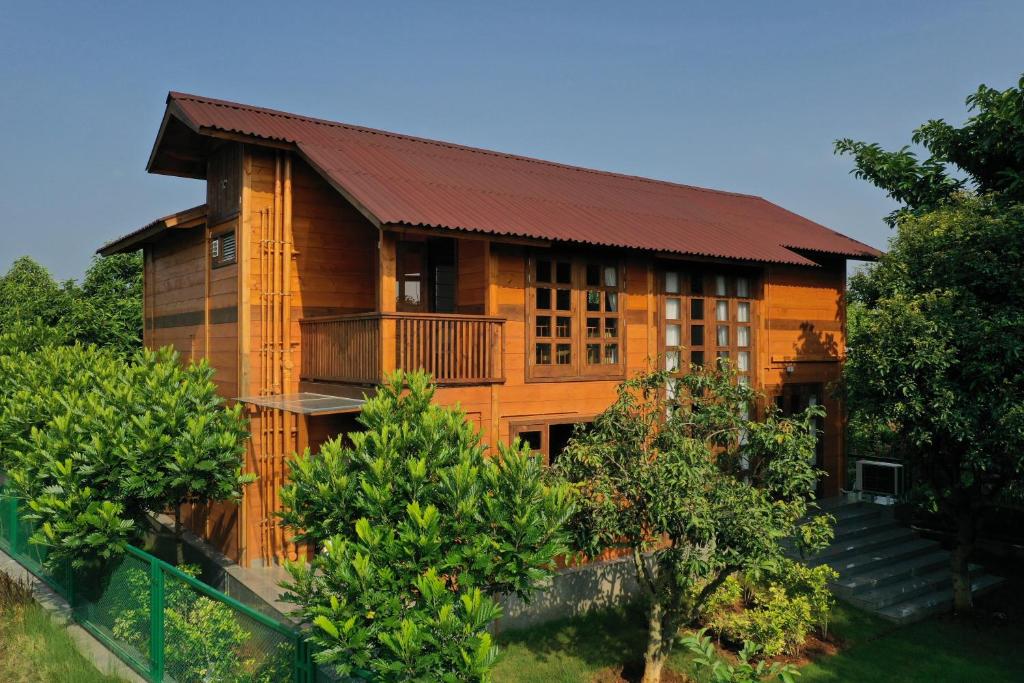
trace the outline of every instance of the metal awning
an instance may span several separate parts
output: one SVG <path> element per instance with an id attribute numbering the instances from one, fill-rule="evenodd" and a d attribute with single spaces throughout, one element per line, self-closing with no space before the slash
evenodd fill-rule
<path id="1" fill-rule="evenodd" d="M 250 397 L 241 397 L 234 399 L 240 402 L 267 408 L 278 409 L 298 414 L 309 415 L 324 415 L 354 413 L 360 412 L 366 399 L 334 396 L 307 392 L 302 393 L 273 395 Z"/>

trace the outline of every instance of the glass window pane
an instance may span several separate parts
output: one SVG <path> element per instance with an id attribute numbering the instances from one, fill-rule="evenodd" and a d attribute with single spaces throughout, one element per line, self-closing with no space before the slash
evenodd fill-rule
<path id="1" fill-rule="evenodd" d="M 739 302 L 737 305 L 737 320 L 740 322 L 750 322 L 750 302 Z"/>
<path id="2" fill-rule="evenodd" d="M 681 310 L 681 300 L 677 298 L 665 298 L 665 318 L 671 320 L 676 320 L 680 318 Z"/>
<path id="3" fill-rule="evenodd" d="M 704 346 L 704 325 L 691 325 L 690 330 L 690 342 L 691 346 Z"/>
<path id="4" fill-rule="evenodd" d="M 558 289 L 556 292 L 556 304 L 557 310 L 561 310 L 566 311 L 571 310 L 571 290 L 567 289 Z"/>
<path id="5" fill-rule="evenodd" d="M 536 265 L 537 275 L 537 282 L 551 282 L 552 280 L 551 276 L 552 270 L 550 260 L 538 260 Z"/>
<path id="6" fill-rule="evenodd" d="M 716 342 L 718 346 L 729 346 L 729 327 L 726 325 L 718 325 L 717 327 Z"/>
<path id="7" fill-rule="evenodd" d="M 730 355 L 728 351 L 718 351 L 716 355 L 718 359 L 723 360 L 728 360 Z"/>
<path id="8" fill-rule="evenodd" d="M 558 344 L 556 347 L 556 363 L 560 365 L 566 365 L 571 364 L 571 344 Z"/>
<path id="9" fill-rule="evenodd" d="M 539 309 L 551 309 L 551 289 L 544 287 L 538 287 L 536 290 L 536 307 Z"/>
<path id="10" fill-rule="evenodd" d="M 551 316 L 544 316 L 537 316 L 536 321 L 536 337 L 551 337 Z"/>
<path id="11" fill-rule="evenodd" d="M 675 272 L 665 272 L 665 293 L 679 293 L 679 274 Z"/>
<path id="12" fill-rule="evenodd" d="M 723 275 L 716 275 L 715 278 L 715 294 L 718 296 L 727 296 L 727 278 Z"/>
<path id="13" fill-rule="evenodd" d="M 551 365 L 551 345 L 546 343 L 537 343 L 535 350 L 535 361 L 537 365 Z"/>
<path id="14" fill-rule="evenodd" d="M 616 338 L 618 335 L 618 318 L 606 318 L 604 321 L 604 334 L 605 338 Z"/>
<path id="15" fill-rule="evenodd" d="M 556 322 L 556 333 L 559 338 L 571 337 L 571 317 L 558 316 Z"/>
<path id="16" fill-rule="evenodd" d="M 601 292 L 597 290 L 588 290 L 586 294 L 587 311 L 600 311 L 601 296 Z"/>
<path id="17" fill-rule="evenodd" d="M 679 346 L 681 345 L 681 326 L 677 324 L 668 324 L 665 328 L 665 345 L 670 347 Z"/>
<path id="18" fill-rule="evenodd" d="M 587 364 L 594 365 L 600 364 L 601 360 L 601 344 L 588 344 L 586 348 L 587 352 Z"/>
<path id="19" fill-rule="evenodd" d="M 741 372 L 745 372 L 749 371 L 750 361 L 750 355 L 748 351 L 738 351 L 736 359 L 737 370 Z"/>
<path id="20" fill-rule="evenodd" d="M 618 304 L 617 306 L 618 297 L 617 293 L 613 292 L 606 292 L 605 310 L 608 312 L 618 312 Z"/>
<path id="21" fill-rule="evenodd" d="M 690 316 L 692 320 L 704 320 L 704 299 L 696 298 L 690 300 Z"/>
<path id="22" fill-rule="evenodd" d="M 419 280 L 404 280 L 402 283 L 402 290 L 401 303 L 408 305 L 415 306 L 421 304 L 421 284 Z M 419 277 L 419 273 L 407 273 L 404 277 Z"/>
<path id="23" fill-rule="evenodd" d="M 695 365 L 700 366 L 704 364 L 704 351 L 691 351 L 690 356 L 691 364 Z"/>
<path id="24" fill-rule="evenodd" d="M 600 266 L 596 264 L 587 264 L 586 269 L 586 285 L 590 287 L 599 286 L 600 284 Z"/>
<path id="25" fill-rule="evenodd" d="M 738 384 L 746 386 L 750 384 L 750 377 L 747 375 L 741 375 L 737 377 Z"/>
<path id="26" fill-rule="evenodd" d="M 586 318 L 587 324 L 587 328 L 586 333 L 588 338 L 596 338 L 600 336 L 600 318 L 590 317 Z"/>
<path id="27" fill-rule="evenodd" d="M 536 451 L 541 449 L 542 436 L 540 431 L 530 430 L 532 431 L 527 431 L 519 432 L 518 436 L 523 443 L 529 446 L 532 450 Z"/>
<path id="28" fill-rule="evenodd" d="M 680 365 L 680 352 L 677 350 L 673 351 L 667 351 L 665 354 L 665 370 L 672 372 L 678 372 Z"/>
<path id="29" fill-rule="evenodd" d="M 567 262 L 561 261 L 556 263 L 556 274 L 557 282 L 561 284 L 571 284 L 571 263 Z"/>
<path id="30" fill-rule="evenodd" d="M 614 266 L 604 266 L 604 286 L 609 287 L 617 287 L 617 268 Z"/>
<path id="31" fill-rule="evenodd" d="M 750 297 L 749 288 L 749 280 L 744 277 L 737 277 L 736 280 L 736 296 L 741 297 Z"/>
<path id="32" fill-rule="evenodd" d="M 604 360 L 605 364 L 618 364 L 619 360 L 618 349 L 618 344 L 607 344 L 604 348 Z"/>
<path id="33" fill-rule="evenodd" d="M 741 347 L 750 347 L 750 327 L 745 326 L 737 327 L 737 345 Z"/>
<path id="34" fill-rule="evenodd" d="M 691 279 L 691 294 L 704 294 L 704 288 L 703 275 L 699 274 L 694 274 Z"/>
<path id="35" fill-rule="evenodd" d="M 716 320 L 721 321 L 728 321 L 729 317 L 729 308 L 728 301 L 722 300 L 716 301 Z"/>

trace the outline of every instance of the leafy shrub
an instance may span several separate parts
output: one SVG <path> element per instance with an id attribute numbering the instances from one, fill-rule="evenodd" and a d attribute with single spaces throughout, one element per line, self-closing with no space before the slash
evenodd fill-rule
<path id="1" fill-rule="evenodd" d="M 69 558 L 75 566 L 94 565 L 121 553 L 125 544 L 146 528 L 148 514 L 178 507 L 179 503 L 234 499 L 251 477 L 241 474 L 243 444 L 247 434 L 240 407 L 225 408 L 211 380 L 212 371 L 205 362 L 183 366 L 173 351 L 140 352 L 127 362 L 115 352 L 77 345 L 0 355 L 0 468 L 7 470 L 10 492 L 26 501 L 27 518 L 40 523 L 32 541 L 50 547 L 47 562 L 56 567 Z"/>
<path id="2" fill-rule="evenodd" d="M 684 636 L 680 641 L 694 655 L 690 664 L 690 678 L 697 683 L 760 683 L 764 681 L 777 680 L 783 683 L 793 683 L 799 671 L 790 664 L 768 663 L 764 661 L 753 663 L 759 653 L 759 647 L 748 642 L 738 654 L 738 661 L 735 665 L 720 656 L 703 629 L 697 633 Z"/>
<path id="3" fill-rule="evenodd" d="M 253 657 L 257 653 L 246 647 L 253 635 L 240 625 L 230 606 L 202 595 L 182 581 L 168 578 L 165 586 L 164 629 L 164 651 L 165 667 L 179 683 L 204 683 L 211 680 L 220 683 L 274 683 L 286 679 L 291 669 L 291 652 L 289 648 L 281 648 L 265 657 Z M 125 603 L 133 606 L 118 613 L 112 628 L 114 636 L 146 654 L 150 649 L 150 577 L 146 570 L 131 568 L 122 575 L 130 597 Z M 199 572 L 197 567 L 185 565 L 178 568 L 193 577 Z"/>
<path id="4" fill-rule="evenodd" d="M 571 511 L 568 486 L 545 484 L 545 470 L 526 445 L 500 446 L 498 455 L 486 458 L 479 434 L 459 409 L 432 404 L 434 389 L 427 374 L 398 372 L 364 404 L 359 420 L 367 431 L 350 434 L 350 448 L 339 439 L 325 443 L 316 457 L 307 453 L 288 463 L 290 484 L 281 490 L 284 522 L 318 550 L 310 568 L 303 563 L 287 565 L 292 577 L 286 598 L 299 606 L 302 618 L 313 625 L 310 637 L 321 649 L 317 659 L 348 674 L 353 666 L 368 669 L 381 681 L 488 681 L 497 654 L 486 628 L 501 614 L 493 594 L 509 591 L 527 599 L 536 587 L 552 575 L 554 558 L 566 550 L 563 524 Z"/>

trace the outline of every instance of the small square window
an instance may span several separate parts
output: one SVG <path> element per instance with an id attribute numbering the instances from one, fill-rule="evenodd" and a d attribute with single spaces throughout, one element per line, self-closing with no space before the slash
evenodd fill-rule
<path id="1" fill-rule="evenodd" d="M 677 298 L 665 298 L 665 318 L 671 320 L 677 320 L 680 318 L 681 310 L 681 301 Z"/>
<path id="2" fill-rule="evenodd" d="M 586 333 L 588 338 L 596 338 L 600 337 L 600 318 L 588 317 L 587 320 L 587 331 Z"/>
<path id="3" fill-rule="evenodd" d="M 748 278 L 742 277 L 738 277 L 736 280 L 736 296 L 745 298 L 750 296 L 750 284 Z"/>
<path id="4" fill-rule="evenodd" d="M 600 311 L 601 297 L 600 291 L 596 290 L 588 290 L 586 294 L 587 311 Z"/>
<path id="5" fill-rule="evenodd" d="M 722 300 L 718 300 L 716 303 L 716 321 L 728 321 L 729 317 L 729 308 L 728 301 Z"/>
<path id="6" fill-rule="evenodd" d="M 665 328 L 665 346 L 674 347 L 680 346 L 682 342 L 681 337 L 681 326 L 677 324 L 668 324 Z"/>
<path id="7" fill-rule="evenodd" d="M 538 451 L 541 449 L 542 437 L 542 432 L 535 430 L 523 431 L 518 433 L 518 436 L 523 444 L 527 445 L 531 450 Z"/>
<path id="8" fill-rule="evenodd" d="M 536 265 L 537 277 L 537 282 L 546 283 L 552 282 L 552 263 L 548 260 L 538 260 Z"/>
<path id="9" fill-rule="evenodd" d="M 557 310 L 564 311 L 571 310 L 571 290 L 565 289 L 558 289 L 556 292 L 556 304 Z"/>
<path id="10" fill-rule="evenodd" d="M 729 346 L 729 327 L 726 325 L 717 325 L 716 342 L 718 346 L 722 347 Z"/>
<path id="11" fill-rule="evenodd" d="M 537 316 L 536 321 L 536 337 L 551 337 L 551 316 L 544 316 Z"/>
<path id="12" fill-rule="evenodd" d="M 699 295 L 704 293 L 704 287 L 703 276 L 700 274 L 694 274 L 691 279 L 691 293 Z"/>
<path id="13" fill-rule="evenodd" d="M 737 329 L 737 346 L 742 347 L 750 347 L 750 327 L 744 326 L 739 326 Z"/>
<path id="14" fill-rule="evenodd" d="M 737 320 L 740 322 L 750 322 L 750 302 L 738 302 L 737 307 Z"/>
<path id="15" fill-rule="evenodd" d="M 715 278 L 715 294 L 718 296 L 727 296 L 727 278 L 723 275 L 716 275 Z"/>
<path id="16" fill-rule="evenodd" d="M 587 352 L 587 364 L 594 365 L 600 364 L 601 360 L 601 344 L 588 344 L 586 348 Z"/>
<path id="17" fill-rule="evenodd" d="M 690 330 L 690 342 L 692 346 L 704 346 L 704 325 L 691 325 Z"/>
<path id="18" fill-rule="evenodd" d="M 704 363 L 704 351 L 691 351 L 690 356 L 691 364 L 698 366 L 702 366 Z"/>
<path id="19" fill-rule="evenodd" d="M 704 299 L 695 298 L 690 300 L 690 316 L 692 320 L 704 320 Z"/>
<path id="20" fill-rule="evenodd" d="M 604 338 L 616 338 L 618 335 L 618 320 L 615 318 L 606 318 L 604 321 Z"/>
<path id="21" fill-rule="evenodd" d="M 596 264 L 588 264 L 586 268 L 586 285 L 589 287 L 595 287 L 600 285 L 600 266 Z"/>
<path id="22" fill-rule="evenodd" d="M 679 371 L 680 363 L 680 352 L 676 350 L 674 351 L 667 351 L 665 355 L 665 370 L 671 372 L 675 372 Z"/>
<path id="23" fill-rule="evenodd" d="M 559 365 L 566 365 L 571 364 L 571 344 L 558 344 L 556 347 L 556 363 Z"/>
<path id="24" fill-rule="evenodd" d="M 737 370 L 741 372 L 747 372 L 750 368 L 750 355 L 748 351 L 738 351 L 736 359 Z"/>
<path id="25" fill-rule="evenodd" d="M 571 317 L 558 316 L 557 318 L 556 335 L 561 338 L 571 337 Z"/>
<path id="26" fill-rule="evenodd" d="M 544 287 L 538 287 L 536 290 L 536 307 L 539 309 L 544 309 L 546 310 L 551 309 L 551 289 Z"/>
<path id="27" fill-rule="evenodd" d="M 604 363 L 613 365 L 619 363 L 618 344 L 607 344 L 604 348 Z"/>
<path id="28" fill-rule="evenodd" d="M 571 275 L 571 263 L 562 261 L 556 263 L 556 273 L 557 283 L 562 284 L 570 284 L 572 280 Z"/>
<path id="29" fill-rule="evenodd" d="M 537 343 L 535 350 L 535 361 L 537 365 L 551 365 L 551 344 L 543 343 Z"/>
<path id="30" fill-rule="evenodd" d="M 604 276 L 604 287 L 618 287 L 617 276 L 617 268 L 614 266 L 605 266 L 603 270 Z"/>
<path id="31" fill-rule="evenodd" d="M 618 312 L 618 294 L 613 292 L 606 292 L 605 301 L 605 312 Z"/>
<path id="32" fill-rule="evenodd" d="M 680 292 L 679 285 L 680 278 L 678 272 L 665 272 L 665 293 L 676 294 Z"/>

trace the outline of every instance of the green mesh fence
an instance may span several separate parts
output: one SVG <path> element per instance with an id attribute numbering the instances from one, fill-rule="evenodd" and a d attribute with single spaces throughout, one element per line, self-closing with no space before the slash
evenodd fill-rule
<path id="1" fill-rule="evenodd" d="M 129 547 L 127 553 L 101 570 L 71 571 L 69 566 L 56 569 L 45 566 L 46 548 L 29 542 L 35 525 L 19 516 L 18 500 L 0 492 L 0 547 L 50 585 L 70 602 L 76 620 L 149 681 L 185 683 L 308 683 L 333 679 L 314 664 L 308 645 L 291 625 L 281 623 L 240 603 L 182 571 L 137 548 Z"/>

